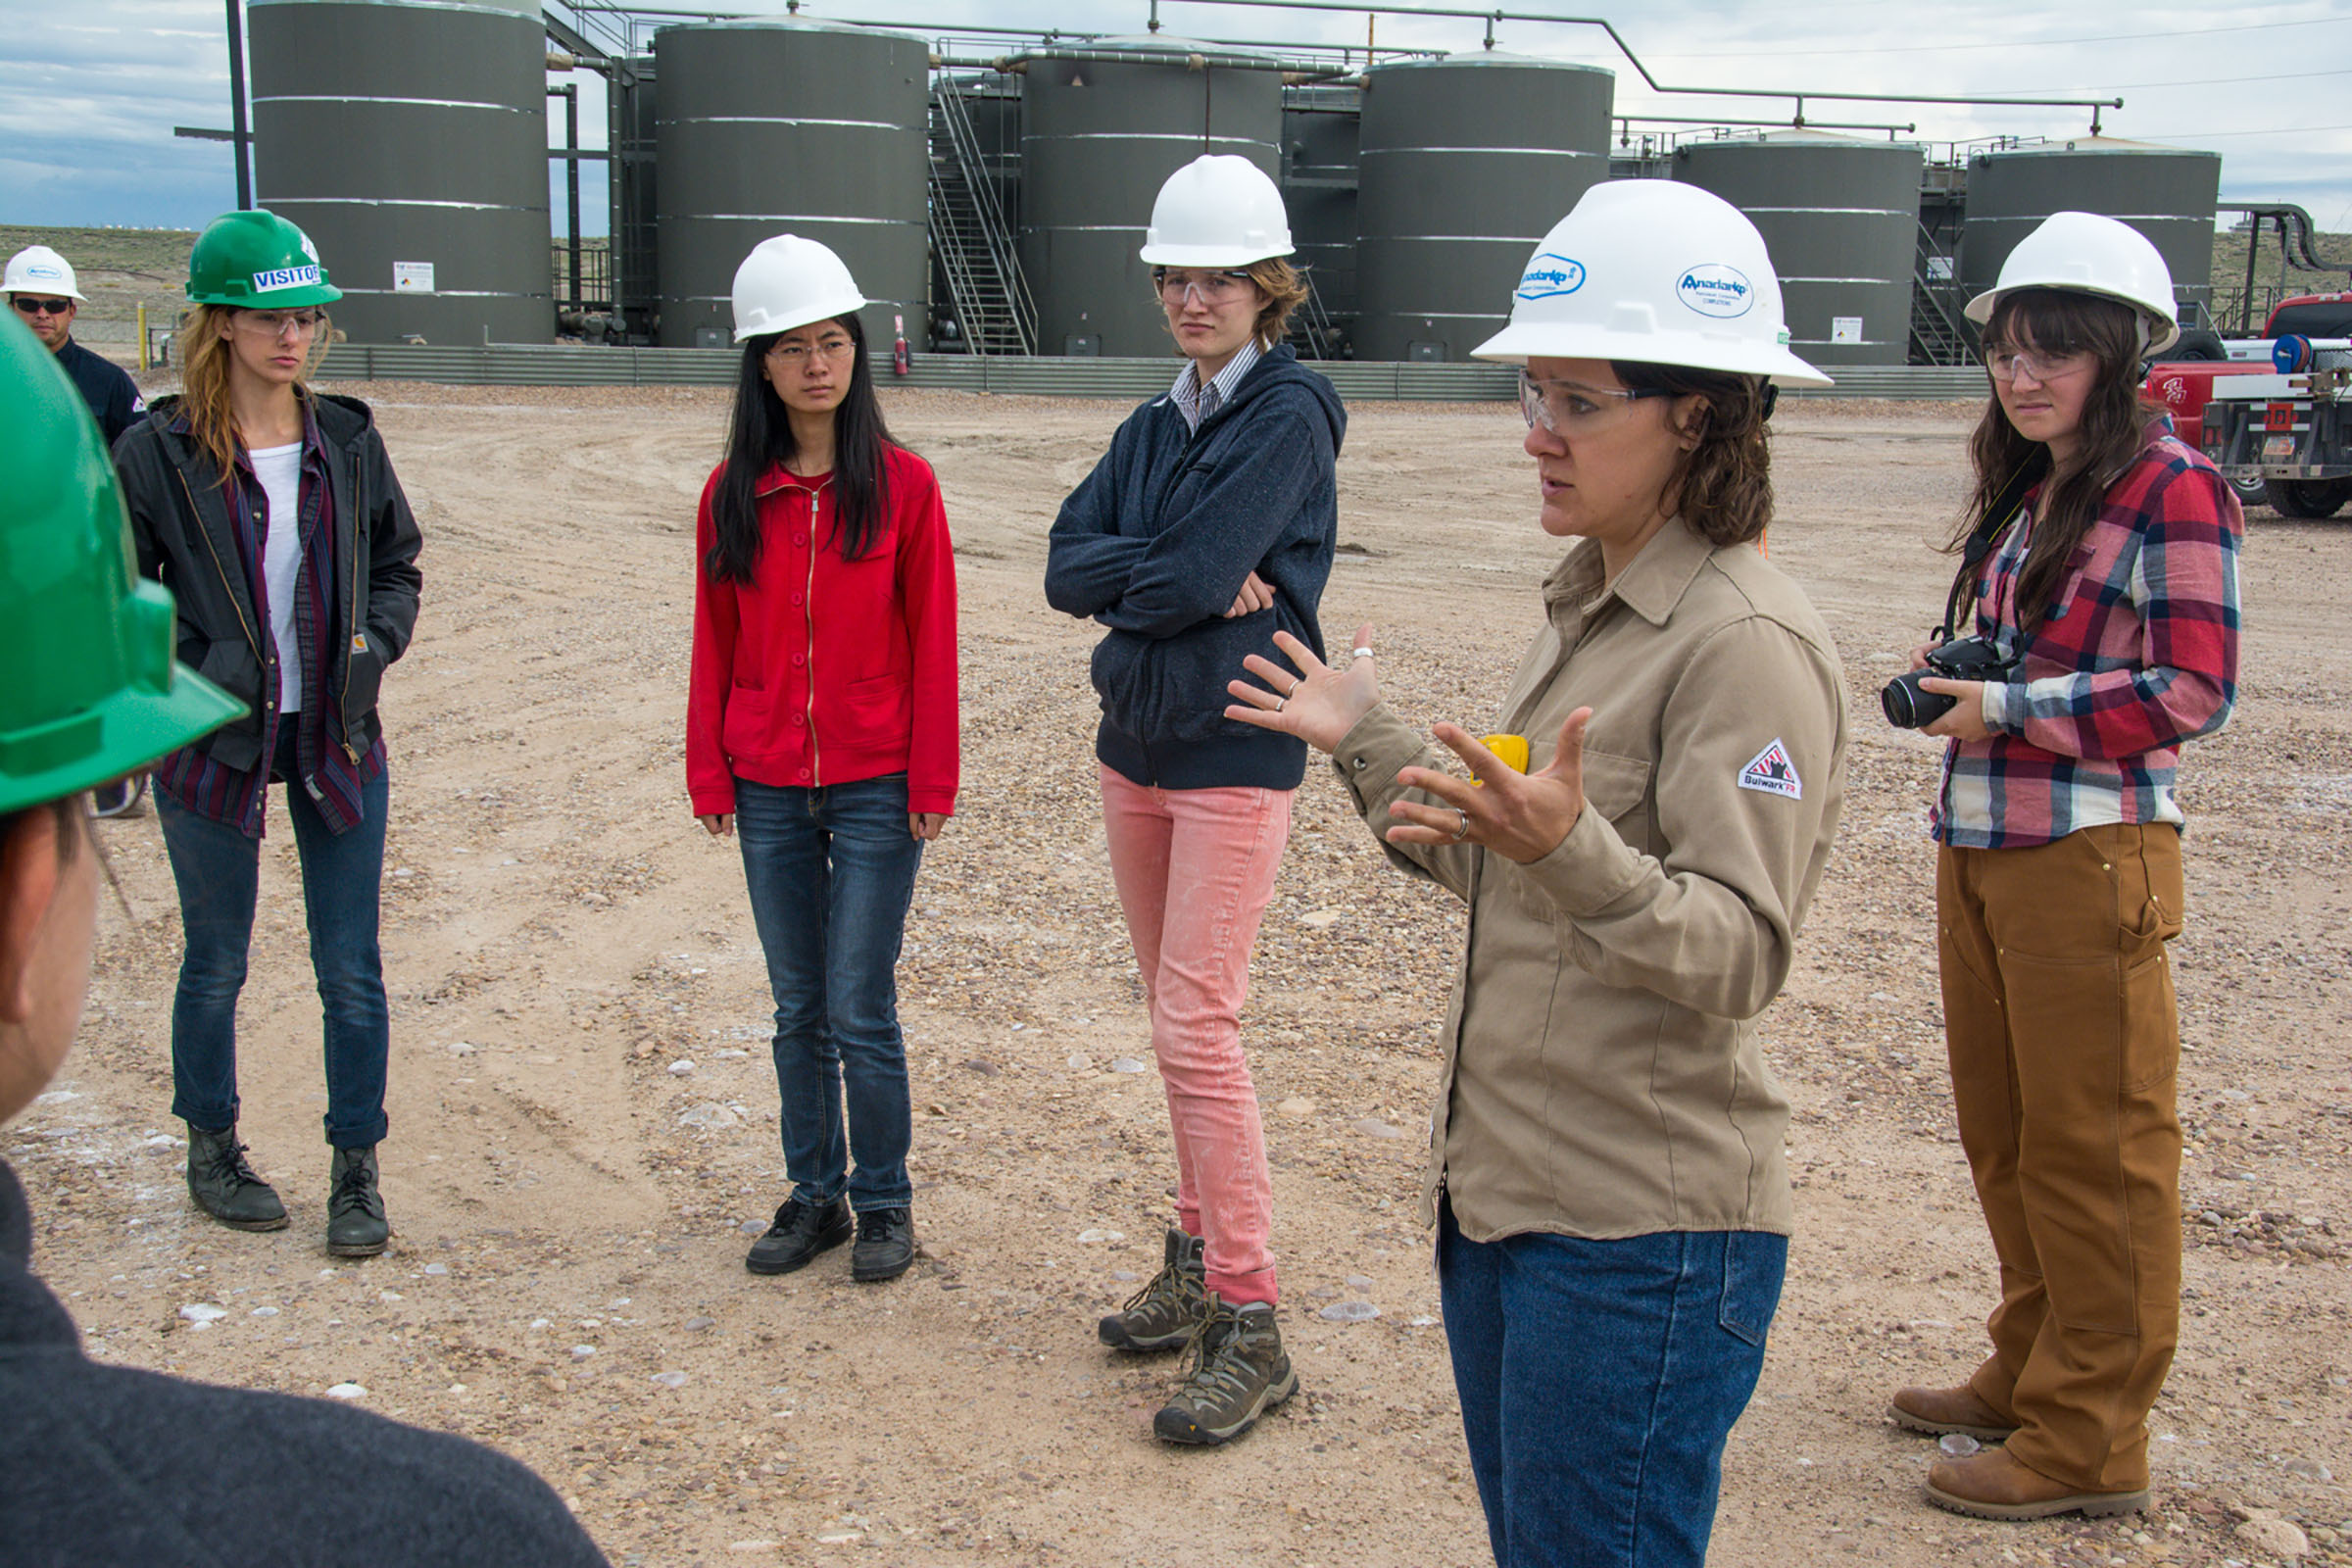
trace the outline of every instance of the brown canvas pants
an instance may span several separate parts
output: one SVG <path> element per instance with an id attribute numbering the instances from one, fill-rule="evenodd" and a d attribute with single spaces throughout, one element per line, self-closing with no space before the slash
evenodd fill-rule
<path id="1" fill-rule="evenodd" d="M 2165 946 L 2180 929 L 2183 895 L 2179 830 L 2158 824 L 2087 827 L 2047 846 L 2008 849 L 1941 848 L 1937 867 L 1939 956 L 1948 1049 L 1960 1133 L 2000 1266 L 2002 1300 L 1987 1320 L 1993 1350 L 1970 1381 L 1979 1397 L 2020 1426 L 2007 1447 L 2028 1468 L 2083 1491 L 2133 1491 L 2148 1484 L 2146 1420 L 2177 1348 L 2181 1243 L 2178 1190 L 2181 1144 L 2175 1098 L 2179 1049 L 2175 992 Z"/>

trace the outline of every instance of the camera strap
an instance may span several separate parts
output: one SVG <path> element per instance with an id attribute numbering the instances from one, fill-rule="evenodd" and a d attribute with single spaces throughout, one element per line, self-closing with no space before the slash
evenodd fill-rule
<path id="1" fill-rule="evenodd" d="M 2045 476 L 2031 463 L 2012 475 L 1995 496 L 1981 520 L 1963 544 L 1961 563 L 1948 595 L 1943 620 L 1937 631 L 1937 642 L 1947 642 L 1961 634 L 1956 624 L 1964 607 L 1976 598 L 1981 567 L 2009 524 L 2022 513 L 2026 494 Z"/>

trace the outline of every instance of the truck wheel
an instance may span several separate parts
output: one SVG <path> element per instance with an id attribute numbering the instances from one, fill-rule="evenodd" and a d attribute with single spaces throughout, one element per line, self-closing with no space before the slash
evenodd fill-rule
<path id="1" fill-rule="evenodd" d="M 2352 496 L 2352 479 L 2328 480 L 2268 480 L 2264 482 L 2265 497 L 2274 510 L 2283 516 L 2302 518 L 2324 518 L 2333 515 Z"/>
<path id="2" fill-rule="evenodd" d="M 2267 481 L 2255 477 L 2243 479 L 2230 478 L 2226 481 L 2240 503 L 2241 510 L 2267 504 Z"/>

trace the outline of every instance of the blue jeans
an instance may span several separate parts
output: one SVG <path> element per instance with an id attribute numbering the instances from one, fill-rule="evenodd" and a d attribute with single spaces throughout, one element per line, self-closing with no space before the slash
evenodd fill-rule
<path id="1" fill-rule="evenodd" d="M 1446 1205 L 1441 1213 L 1438 1252 L 1443 1308 L 1470 1456 L 1498 1568 L 1694 1568 L 1704 1561 L 1717 1500 L 1724 1441 L 1754 1391 L 1786 1268 L 1787 1238 L 1757 1232 L 1672 1232 L 1602 1241 L 1526 1233 L 1484 1244 L 1462 1238 Z"/>
<path id="2" fill-rule="evenodd" d="M 904 773 L 817 788 L 774 787 L 737 778 L 736 825 L 757 931 L 763 950 L 775 1005 L 772 1051 L 781 1096 L 780 1129 L 787 1173 L 801 1201 L 821 1207 L 847 1195 L 858 1212 L 909 1205 L 912 1191 L 906 1162 L 911 1140 L 910 1090 L 896 1004 L 895 970 L 923 844 L 909 830 L 906 780 Z"/>
<path id="3" fill-rule="evenodd" d="M 301 786 L 289 784 L 286 797 L 300 861 L 313 968 L 322 1006 L 328 1108 L 324 1121 L 325 1140 L 334 1148 L 369 1148 L 384 1140 L 388 1126 L 384 1108 L 389 1044 L 388 1012 L 378 937 L 380 891 L 388 803 L 388 768 L 364 785 L 362 821 L 339 835 L 328 826 Z M 219 1132 L 237 1122 L 235 1010 L 246 973 L 257 896 L 260 844 L 236 828 L 194 813 L 158 789 L 157 809 L 181 906 L 184 949 L 172 1012 L 173 1114 L 196 1127 Z M 296 777 L 294 723 L 281 723 L 272 777 Z"/>

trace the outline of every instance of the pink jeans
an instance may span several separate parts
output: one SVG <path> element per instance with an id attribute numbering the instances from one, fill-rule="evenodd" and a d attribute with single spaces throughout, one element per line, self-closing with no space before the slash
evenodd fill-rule
<path id="1" fill-rule="evenodd" d="M 1168 790 L 1137 785 L 1103 766 L 1101 781 L 1110 860 L 1151 1010 L 1153 1047 L 1165 1087 L 1179 1168 L 1178 1219 L 1186 1233 L 1203 1237 L 1206 1285 L 1231 1302 L 1276 1301 L 1276 1271 L 1270 1250 L 1271 1190 L 1256 1094 L 1239 1042 L 1238 1013 L 1248 992 L 1248 960 L 1287 843 L 1294 793 L 1249 787 Z"/>

